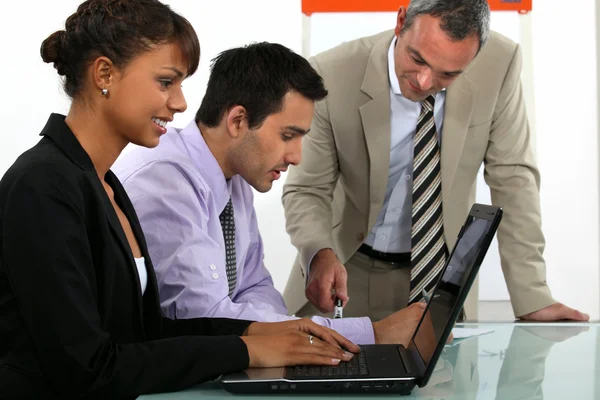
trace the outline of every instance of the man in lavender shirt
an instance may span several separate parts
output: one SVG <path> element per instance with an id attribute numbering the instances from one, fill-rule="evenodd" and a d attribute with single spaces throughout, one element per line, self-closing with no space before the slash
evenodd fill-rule
<path id="1" fill-rule="evenodd" d="M 259 43 L 224 51 L 213 62 L 206 93 L 195 120 L 183 129 L 169 128 L 156 149 L 136 148 L 120 157 L 113 168 L 131 198 L 142 226 L 158 279 L 161 305 L 167 316 L 174 319 L 202 317 L 224 317 L 261 321 L 282 321 L 296 318 L 289 316 L 281 294 L 275 288 L 271 277 L 263 262 L 263 246 L 253 205 L 253 188 L 260 192 L 267 192 L 290 164 L 300 163 L 302 139 L 311 126 L 315 101 L 323 99 L 327 94 L 321 78 L 304 58 L 278 44 Z M 315 316 L 312 321 L 337 331 L 355 343 L 407 343 L 423 311 L 423 303 L 418 303 L 375 323 L 366 318 L 331 319 Z"/>

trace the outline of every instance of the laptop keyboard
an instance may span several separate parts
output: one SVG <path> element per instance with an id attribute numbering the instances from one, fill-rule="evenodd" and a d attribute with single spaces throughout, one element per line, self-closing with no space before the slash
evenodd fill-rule
<path id="1" fill-rule="evenodd" d="M 326 378 L 362 377 L 369 375 L 369 371 L 365 354 L 365 351 L 361 351 L 348 362 L 341 362 L 336 366 L 299 366 L 291 367 L 292 371 L 292 379 L 303 379 Z"/>

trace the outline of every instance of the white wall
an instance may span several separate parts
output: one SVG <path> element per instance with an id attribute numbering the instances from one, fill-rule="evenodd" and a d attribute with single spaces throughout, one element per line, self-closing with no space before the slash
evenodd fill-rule
<path id="1" fill-rule="evenodd" d="M 555 298 L 589 312 L 594 319 L 599 317 L 599 262 L 598 135 L 598 101 L 596 23 L 596 5 L 594 0 L 577 0 L 577 7 L 559 7 L 557 0 L 535 2 L 533 18 L 534 62 L 535 76 L 534 80 L 537 121 L 537 151 L 542 177 L 541 193 L 543 226 L 547 241 L 546 256 L 548 267 L 548 282 L 553 291 Z"/>
<path id="2" fill-rule="evenodd" d="M 557 6 L 556 0 L 536 2 L 531 18 L 534 42 L 533 53 L 535 80 L 526 82 L 528 94 L 536 103 L 528 113 L 535 118 L 537 151 L 542 175 L 542 210 L 547 244 L 548 281 L 556 298 L 578 307 L 598 318 L 599 258 L 597 102 L 595 5 L 593 0 L 579 0 L 575 10 Z M 64 0 L 57 2 L 36 0 L 28 2 L 6 2 L 3 7 L 5 17 L 0 27 L 3 61 L 0 65 L 0 76 L 4 77 L 0 115 L 3 125 L 0 135 L 0 176 L 18 155 L 37 141 L 38 134 L 51 111 L 67 112 L 69 103 L 59 88 L 59 81 L 52 67 L 42 62 L 38 52 L 41 41 L 49 34 L 62 26 L 64 20 L 79 4 L 79 0 Z M 175 118 L 174 125 L 182 126 L 192 119 L 205 90 L 210 59 L 226 48 L 264 40 L 279 42 L 298 52 L 303 51 L 301 0 L 232 0 L 217 2 L 202 0 L 171 0 L 170 4 L 190 20 L 199 34 L 202 48 L 201 66 L 198 72 L 183 85 L 190 109 Z M 255 203 L 266 250 L 265 261 L 273 275 L 276 287 L 284 289 L 295 252 L 285 231 L 280 197 L 284 176 L 269 193 L 257 195 Z M 394 13 L 312 15 L 310 51 L 313 55 L 340 42 L 394 27 Z M 481 296 L 487 299 L 501 299 L 507 296 L 501 273 L 496 249 L 492 248 L 481 273 Z M 491 26 L 518 41 L 521 34 L 516 14 L 494 13 Z M 487 189 L 480 184 L 478 199 L 486 203 Z M 24 27 L 19 16 L 27 16 L 28 24 Z"/>

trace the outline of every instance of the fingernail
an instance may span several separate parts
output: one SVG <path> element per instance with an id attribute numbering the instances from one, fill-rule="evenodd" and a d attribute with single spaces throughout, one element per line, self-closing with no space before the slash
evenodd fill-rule
<path id="1" fill-rule="evenodd" d="M 349 352 L 344 352 L 344 358 L 348 360 L 351 360 L 354 356 L 355 355 Z"/>
<path id="2" fill-rule="evenodd" d="M 332 360 L 331 358 L 332 362 L 336 363 L 340 363 L 341 360 L 336 358 L 332 358 Z"/>

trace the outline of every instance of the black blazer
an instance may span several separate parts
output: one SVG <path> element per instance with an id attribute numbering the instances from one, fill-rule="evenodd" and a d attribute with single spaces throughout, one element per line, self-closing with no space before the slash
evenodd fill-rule
<path id="1" fill-rule="evenodd" d="M 19 157 L 0 182 L 0 399 L 42 399 L 63 398 L 108 399 L 133 398 L 140 394 L 176 390 L 217 377 L 223 373 L 241 370 L 248 367 L 249 360 L 247 348 L 239 336 L 251 322 L 223 319 L 168 320 L 161 313 L 156 279 L 142 231 L 133 206 L 116 176 L 109 171 L 105 180 L 113 188 L 116 201 L 127 216 L 146 260 L 148 283 L 143 297 L 133 255 L 117 216 L 88 156 L 64 121 L 64 116 L 52 114 L 42 132 L 43 137 L 37 145 Z"/>

